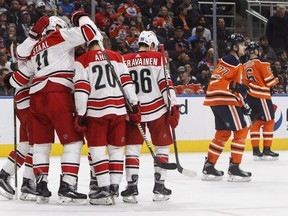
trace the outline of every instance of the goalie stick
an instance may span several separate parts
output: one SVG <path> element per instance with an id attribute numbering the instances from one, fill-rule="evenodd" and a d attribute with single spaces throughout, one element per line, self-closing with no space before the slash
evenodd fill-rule
<path id="1" fill-rule="evenodd" d="M 138 124 L 136 124 L 140 133 L 144 140 L 153 158 L 156 165 L 160 167 L 161 168 L 169 170 L 173 170 L 177 168 L 177 165 L 174 163 L 164 163 L 159 160 L 156 156 L 145 134 L 143 129 L 140 124 L 139 122 Z M 118 77 L 110 60 L 107 54 L 102 42 L 98 42 L 98 43 L 103 54 L 106 59 L 111 70 L 112 75 L 120 89 L 125 99 L 127 107 L 131 112 L 133 109 L 127 98 L 127 96 Z"/>
<path id="2" fill-rule="evenodd" d="M 178 151 L 176 137 L 175 129 L 171 128 L 172 133 L 173 143 L 175 155 L 177 167 L 178 172 L 179 172 L 184 175 L 189 177 L 193 177 L 197 176 L 197 172 L 193 170 L 189 170 L 182 167 L 179 160 L 179 156 Z M 165 80 L 166 84 L 166 88 L 168 99 L 168 107 L 169 113 L 171 110 L 171 97 L 169 83 L 168 79 L 168 75 L 169 71 L 168 72 L 167 64 L 165 56 L 165 51 L 164 46 L 165 45 L 161 44 L 162 62 L 163 60 L 164 70 Z"/>

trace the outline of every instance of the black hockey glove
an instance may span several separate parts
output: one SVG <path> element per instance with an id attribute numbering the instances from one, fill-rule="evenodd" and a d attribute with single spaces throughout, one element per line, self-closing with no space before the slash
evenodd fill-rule
<path id="1" fill-rule="evenodd" d="M 232 81 L 231 83 L 230 81 L 229 88 L 231 91 L 232 89 L 232 93 L 236 92 L 241 94 L 244 97 L 242 98 L 246 98 L 247 95 L 250 91 L 249 87 L 246 86 L 246 85 L 236 82 Z"/>
<path id="2" fill-rule="evenodd" d="M 86 131 L 87 129 L 88 122 L 86 116 L 77 115 L 74 121 L 74 127 L 76 130 L 77 131 L 82 133 Z"/>

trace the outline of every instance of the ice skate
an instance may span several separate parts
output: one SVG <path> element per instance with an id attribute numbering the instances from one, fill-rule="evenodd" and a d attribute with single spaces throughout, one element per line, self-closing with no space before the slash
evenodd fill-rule
<path id="1" fill-rule="evenodd" d="M 251 176 L 252 176 L 251 172 L 246 172 L 242 170 L 239 168 L 239 164 L 232 163 L 232 159 L 230 157 L 230 160 L 228 172 L 229 178 L 228 176 L 228 181 L 231 182 L 246 182 L 251 181 Z"/>
<path id="2" fill-rule="evenodd" d="M 58 192 L 59 199 L 58 199 L 57 203 L 62 204 L 78 204 L 83 205 L 87 204 L 87 195 L 85 194 L 80 193 L 76 191 L 76 187 L 72 185 L 70 185 L 64 181 L 61 180 L 60 185 Z"/>
<path id="3" fill-rule="evenodd" d="M 0 194 L 6 198 L 12 200 L 15 194 L 15 191 L 10 184 L 10 178 L 11 178 L 9 174 L 7 173 L 2 169 L 0 172 Z"/>
<path id="4" fill-rule="evenodd" d="M 215 169 L 215 164 L 213 164 L 209 162 L 207 157 L 206 156 L 204 166 L 202 171 L 203 175 L 201 179 L 204 181 L 218 181 L 222 179 L 224 174 L 224 172 L 219 170 Z"/>
<path id="5" fill-rule="evenodd" d="M 263 160 L 263 154 L 264 153 L 260 152 L 259 147 L 253 147 L 253 155 L 254 161 L 258 161 Z"/>
<path id="6" fill-rule="evenodd" d="M 113 204 L 115 205 L 115 200 L 118 196 L 119 198 L 119 185 L 117 184 L 111 184 L 110 187 L 110 191 Z"/>
<path id="7" fill-rule="evenodd" d="M 130 182 L 128 182 L 128 184 L 125 190 L 121 192 L 121 196 L 123 197 L 123 201 L 127 203 L 131 203 L 134 204 L 138 203 L 136 196 L 139 194 L 138 191 L 137 182 L 138 184 L 138 175 L 132 175 L 132 181 Z"/>
<path id="8" fill-rule="evenodd" d="M 108 186 L 104 186 L 106 187 L 99 187 L 97 191 L 89 195 L 90 200 L 90 204 L 93 205 L 112 205 L 113 203 L 110 191 L 110 187 Z"/>
<path id="9" fill-rule="evenodd" d="M 96 192 L 98 189 L 99 188 L 98 185 L 96 177 L 92 177 L 91 175 L 90 179 L 89 188 L 89 192 L 88 196 L 92 193 Z"/>
<path id="10" fill-rule="evenodd" d="M 263 160 L 270 161 L 274 161 L 279 159 L 279 154 L 272 151 L 271 151 L 270 147 L 264 147 L 263 152 Z"/>
<path id="11" fill-rule="evenodd" d="M 49 202 L 49 198 L 52 195 L 47 186 L 47 182 L 43 180 L 44 175 L 39 175 L 37 176 L 36 177 L 36 201 L 38 204 L 42 204 L 47 203 Z"/>
<path id="12" fill-rule="evenodd" d="M 36 201 L 36 186 L 34 181 L 30 179 L 26 178 L 23 178 L 23 182 L 21 187 L 21 191 L 20 200 L 25 201 Z"/>
<path id="13" fill-rule="evenodd" d="M 159 173 L 155 173 L 154 175 L 155 177 L 155 184 L 153 190 L 154 195 L 153 196 L 153 201 L 165 201 L 169 200 L 170 196 L 172 193 L 172 191 L 170 189 L 166 188 L 164 184 L 164 180 L 160 180 L 161 176 Z"/>

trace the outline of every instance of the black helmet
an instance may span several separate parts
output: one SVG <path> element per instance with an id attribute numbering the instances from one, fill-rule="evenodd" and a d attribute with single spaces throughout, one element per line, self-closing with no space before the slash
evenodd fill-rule
<path id="1" fill-rule="evenodd" d="M 229 35 L 227 39 L 227 47 L 231 49 L 233 45 L 235 45 L 240 43 L 245 42 L 245 39 L 243 35 L 238 33 L 234 33 L 234 34 Z"/>
<path id="2" fill-rule="evenodd" d="M 254 51 L 256 48 L 258 50 L 260 46 L 259 43 L 252 41 L 248 43 L 246 50 L 250 52 Z"/>

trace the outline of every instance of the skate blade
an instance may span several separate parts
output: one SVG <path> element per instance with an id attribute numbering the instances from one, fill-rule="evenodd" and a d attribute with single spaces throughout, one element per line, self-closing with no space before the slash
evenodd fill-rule
<path id="1" fill-rule="evenodd" d="M 251 181 L 251 177 L 244 177 L 233 175 L 229 175 L 227 181 L 230 182 L 247 182 Z"/>
<path id="2" fill-rule="evenodd" d="M 135 198 L 137 197 L 133 195 L 131 196 L 123 197 L 123 201 L 126 203 L 137 204 L 138 202 L 137 198 Z"/>
<path id="3" fill-rule="evenodd" d="M 87 199 L 74 199 L 67 197 L 59 196 L 58 200 L 57 201 L 58 204 L 65 205 L 86 205 L 87 203 Z"/>
<path id="4" fill-rule="evenodd" d="M 25 201 L 36 201 L 36 195 L 28 193 L 24 193 L 22 192 L 20 196 L 20 200 Z"/>
<path id="5" fill-rule="evenodd" d="M 257 156 L 253 156 L 254 161 L 262 161 L 263 160 L 263 156 L 261 157 Z"/>
<path id="6" fill-rule="evenodd" d="M 96 199 L 90 199 L 90 204 L 93 205 L 112 205 L 113 203 L 112 199 L 109 195 L 109 197 L 107 197 Z"/>
<path id="7" fill-rule="evenodd" d="M 36 195 L 36 200 L 37 204 L 45 204 L 49 202 L 49 197 L 37 196 Z"/>
<path id="8" fill-rule="evenodd" d="M 219 181 L 223 179 L 223 176 L 216 176 L 209 174 L 203 174 L 201 178 L 201 180 L 206 181 Z"/>
<path id="9" fill-rule="evenodd" d="M 6 198 L 10 200 L 13 200 L 14 196 L 13 194 L 9 193 L 2 188 L 0 186 L 0 195 L 1 195 Z"/>
<path id="10" fill-rule="evenodd" d="M 168 195 L 158 194 L 154 194 L 153 197 L 152 201 L 153 200 L 155 202 L 157 202 L 166 201 L 170 199 L 170 196 Z"/>
<path id="11" fill-rule="evenodd" d="M 113 195 L 111 196 L 112 202 L 112 203 L 114 206 L 116 202 L 116 198 L 119 196 Z"/>
<path id="12" fill-rule="evenodd" d="M 275 157 L 269 156 L 265 156 L 265 154 L 262 158 L 262 160 L 267 161 L 275 161 L 279 159 L 279 156 Z"/>

